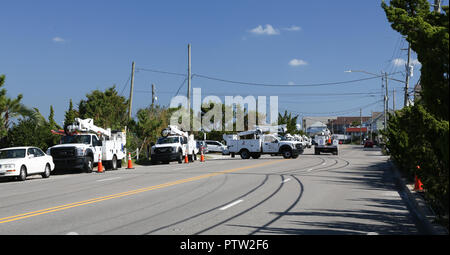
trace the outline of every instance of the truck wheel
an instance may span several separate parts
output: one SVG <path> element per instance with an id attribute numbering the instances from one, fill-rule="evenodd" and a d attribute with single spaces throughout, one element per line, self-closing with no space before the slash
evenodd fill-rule
<path id="1" fill-rule="evenodd" d="M 283 157 L 286 159 L 288 159 L 292 157 L 292 152 L 289 150 L 284 150 L 282 153 Z"/>
<path id="2" fill-rule="evenodd" d="M 112 169 L 113 170 L 117 170 L 117 165 L 118 165 L 117 161 L 117 157 L 114 155 L 111 163 Z"/>
<path id="3" fill-rule="evenodd" d="M 91 173 L 93 170 L 93 161 L 92 157 L 88 156 L 90 157 L 87 157 L 85 164 L 84 169 L 86 173 Z"/>
<path id="4" fill-rule="evenodd" d="M 315 155 L 320 155 L 320 151 L 316 149 L 315 150 Z"/>
<path id="5" fill-rule="evenodd" d="M 240 154 L 241 158 L 244 159 L 248 159 L 250 158 L 250 154 L 248 150 L 242 150 Z"/>
<path id="6" fill-rule="evenodd" d="M 334 155 L 338 155 L 338 151 L 337 150 L 333 151 L 332 155 L 333 154 Z"/>
<path id="7" fill-rule="evenodd" d="M 183 163 L 183 157 L 182 152 L 179 152 L 178 155 L 178 162 L 179 164 Z"/>

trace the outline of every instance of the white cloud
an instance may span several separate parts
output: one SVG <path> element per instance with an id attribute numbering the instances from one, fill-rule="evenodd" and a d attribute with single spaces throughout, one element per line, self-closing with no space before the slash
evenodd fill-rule
<path id="1" fill-rule="evenodd" d="M 52 41 L 56 43 L 61 43 L 65 42 L 65 39 L 64 39 L 60 37 L 55 37 L 51 39 L 53 40 Z"/>
<path id="2" fill-rule="evenodd" d="M 395 59 L 393 59 L 392 62 L 393 65 L 399 67 L 404 67 L 406 65 L 407 61 L 405 59 L 397 58 Z M 414 66 L 418 65 L 422 65 L 421 64 L 417 59 L 412 59 L 411 61 L 410 59 L 410 64 Z"/>
<path id="3" fill-rule="evenodd" d="M 257 27 L 250 30 L 250 33 L 258 35 L 278 35 L 279 33 L 279 31 L 269 24 L 266 24 L 264 29 L 261 25 L 258 25 Z"/>
<path id="4" fill-rule="evenodd" d="M 397 58 L 392 60 L 392 64 L 395 66 L 403 66 L 407 63 L 406 62 L 405 60 L 400 58 Z"/>
<path id="5" fill-rule="evenodd" d="M 293 25 L 292 26 L 285 28 L 283 28 L 283 30 L 290 31 L 300 31 L 301 29 L 301 27 Z"/>
<path id="6" fill-rule="evenodd" d="M 301 66 L 309 64 L 305 61 L 300 59 L 291 59 L 293 60 L 289 61 L 289 65 L 292 66 Z"/>

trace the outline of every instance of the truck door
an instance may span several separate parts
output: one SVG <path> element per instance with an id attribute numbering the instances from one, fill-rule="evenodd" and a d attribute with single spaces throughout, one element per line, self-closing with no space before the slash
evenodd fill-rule
<path id="1" fill-rule="evenodd" d="M 94 157 L 93 162 L 94 162 L 98 163 L 99 157 L 101 157 L 103 161 L 102 154 L 102 142 L 94 135 L 92 135 L 92 145 L 94 149 Z"/>
<path id="2" fill-rule="evenodd" d="M 278 140 L 273 136 L 269 135 L 265 135 L 263 138 L 263 152 L 268 153 L 277 153 L 278 151 Z"/>

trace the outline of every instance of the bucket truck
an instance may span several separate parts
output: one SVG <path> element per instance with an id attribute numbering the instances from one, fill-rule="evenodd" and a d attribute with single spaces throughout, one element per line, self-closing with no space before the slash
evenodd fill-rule
<path id="1" fill-rule="evenodd" d="M 331 134 L 322 132 L 322 133 L 315 136 L 316 143 L 314 148 L 315 154 L 316 155 L 320 155 L 321 152 L 330 153 L 330 152 L 334 155 L 338 155 L 338 148 L 339 140 L 334 138 Z"/>
<path id="2" fill-rule="evenodd" d="M 60 144 L 49 148 L 46 153 L 52 156 L 55 164 L 56 169 L 66 168 L 67 169 L 81 168 L 86 172 L 92 172 L 94 166 L 101 160 L 106 169 L 116 169 L 121 167 L 122 160 L 126 157 L 125 147 L 126 143 L 126 136 L 125 132 L 119 131 L 111 131 L 111 128 L 104 129 L 93 124 L 93 119 L 85 119 L 75 118 L 74 123 L 65 127 L 64 132 Z"/>
<path id="3" fill-rule="evenodd" d="M 256 129 L 254 130 L 244 131 L 234 135 L 224 135 L 223 138 L 226 141 L 228 149 L 231 155 L 238 154 L 240 155 L 242 159 L 248 159 L 251 157 L 257 160 L 262 154 L 281 155 L 285 158 L 297 158 L 303 151 L 302 144 L 296 141 L 283 141 L 273 134 L 263 134 L 262 129 Z"/>
<path id="4" fill-rule="evenodd" d="M 178 163 L 182 163 L 185 156 L 187 155 L 190 162 L 197 160 L 198 148 L 193 134 L 189 135 L 189 133 L 181 130 L 175 125 L 170 125 L 166 128 L 161 131 L 161 137 L 157 140 L 156 144 L 151 147 L 151 160 L 152 164 L 157 164 L 155 163 L 162 162 L 167 164 L 173 161 L 178 161 Z"/>

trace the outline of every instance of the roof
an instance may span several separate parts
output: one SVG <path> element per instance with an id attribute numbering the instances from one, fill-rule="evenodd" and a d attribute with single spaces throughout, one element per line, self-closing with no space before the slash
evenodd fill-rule
<path id="1" fill-rule="evenodd" d="M 363 122 L 369 121 L 372 118 L 368 116 L 359 117 L 361 116 L 349 116 L 347 117 L 337 117 L 337 119 L 333 121 L 333 125 L 343 125 L 352 124 L 352 122 L 358 122 L 358 124 L 361 120 L 361 118 Z"/>
<path id="2" fill-rule="evenodd" d="M 18 147 L 13 147 L 1 148 L 0 150 L 9 149 L 21 149 L 34 148 L 38 148 L 35 146 L 20 146 Z"/>
<path id="3" fill-rule="evenodd" d="M 354 132 L 358 132 L 362 131 L 363 132 L 367 132 L 367 127 L 348 127 L 350 128 L 346 128 L 346 132 L 350 132 L 348 133 Z"/>
<path id="4" fill-rule="evenodd" d="M 327 126 L 323 123 L 318 121 L 319 122 L 316 122 L 310 125 L 309 127 L 325 127 Z"/>

